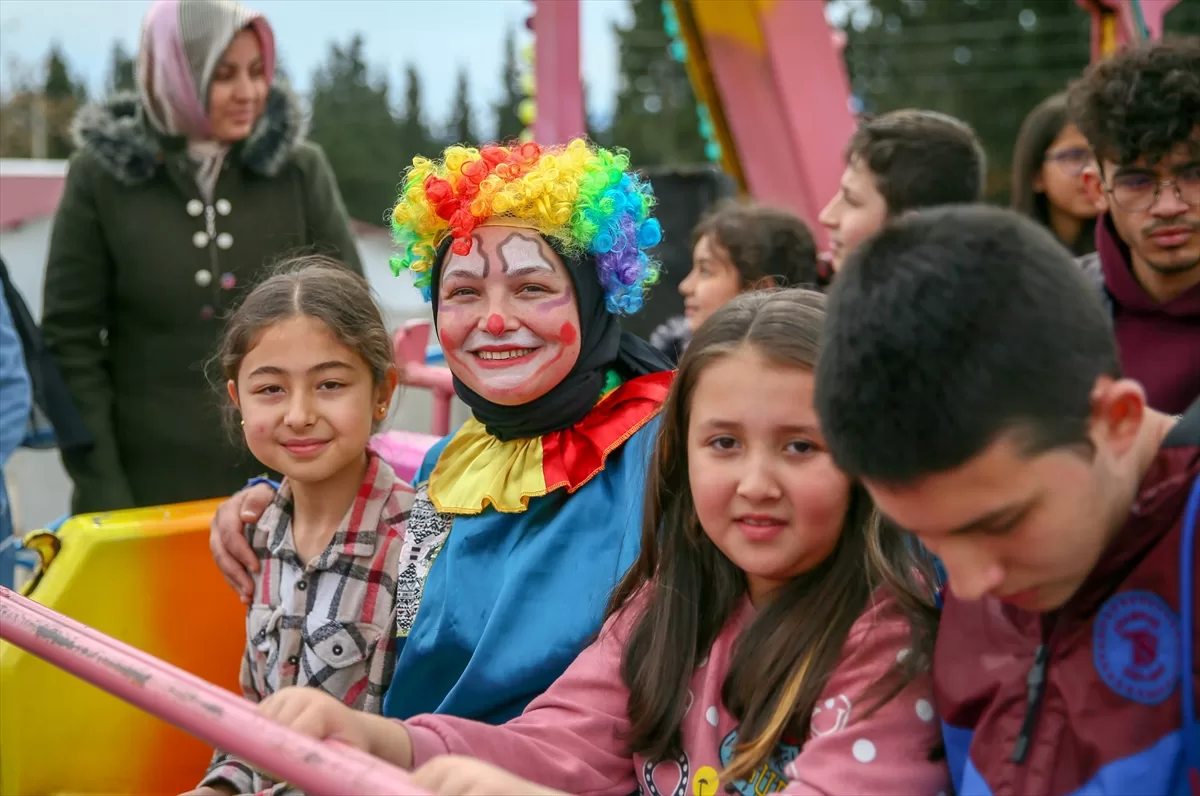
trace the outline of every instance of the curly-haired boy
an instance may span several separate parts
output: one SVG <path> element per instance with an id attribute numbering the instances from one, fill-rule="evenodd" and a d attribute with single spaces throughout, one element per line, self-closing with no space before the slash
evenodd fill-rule
<path id="1" fill-rule="evenodd" d="M 1200 394 L 1200 228 L 1200 38 L 1189 37 L 1128 50 L 1113 58 L 1093 64 L 1070 89 L 1069 102 L 1073 118 L 1094 149 L 1099 169 L 1084 175 L 1085 184 L 1107 211 L 1097 223 L 1097 252 L 1082 259 L 1083 268 L 1102 289 L 1112 314 L 1123 372 L 1144 385 L 1151 407 L 1171 413 L 1182 413 Z"/>

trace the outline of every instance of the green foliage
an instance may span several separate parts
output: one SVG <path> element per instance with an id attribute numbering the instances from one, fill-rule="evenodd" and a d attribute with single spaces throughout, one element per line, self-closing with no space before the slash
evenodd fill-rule
<path id="1" fill-rule="evenodd" d="M 1176 6 L 1167 13 L 1165 19 L 1165 34 L 1170 35 L 1200 35 L 1200 3 L 1195 0 L 1179 0 Z"/>
<path id="2" fill-rule="evenodd" d="M 46 77 L 43 87 L 43 95 L 49 99 L 56 100 L 74 96 L 78 90 L 70 75 L 65 55 L 57 42 L 52 44 L 46 60 Z"/>
<path id="3" fill-rule="evenodd" d="M 966 120 L 978 133 L 989 155 L 989 197 L 1000 202 L 1007 198 L 1013 146 L 1025 114 L 1048 95 L 1062 90 L 1088 64 L 1090 55 L 1090 16 L 1073 2 L 1017 0 L 870 0 L 870 5 L 850 18 L 846 56 L 854 93 L 870 112 L 881 112 L 906 107 L 918 107 L 947 113 Z"/>
<path id="4" fill-rule="evenodd" d="M 112 44 L 108 74 L 106 78 L 106 88 L 109 93 L 132 91 L 136 90 L 135 65 L 135 60 L 125 49 L 122 43 L 118 40 Z"/>
<path id="5" fill-rule="evenodd" d="M 465 68 L 460 68 L 458 74 L 455 93 L 448 128 L 448 143 L 456 143 L 476 146 L 481 143 L 475 129 L 472 109 L 470 101 L 469 80 Z"/>
<path id="6" fill-rule="evenodd" d="M 431 131 L 424 114 L 421 80 L 415 65 L 409 64 L 406 69 L 405 105 L 399 126 L 399 133 L 394 145 L 405 154 L 405 166 L 409 165 L 413 156 L 433 157 L 437 155 L 441 148 Z"/>
<path id="7" fill-rule="evenodd" d="M 628 27 L 616 26 L 619 43 L 620 80 L 615 113 L 611 130 L 606 137 L 614 144 L 628 149 L 636 167 L 705 163 L 703 140 L 699 133 L 695 96 L 684 65 L 673 60 L 668 51 L 669 39 L 664 30 L 661 0 L 630 0 L 635 17 Z"/>
<path id="8" fill-rule="evenodd" d="M 312 122 L 310 137 L 324 148 L 336 175 L 349 212 L 352 217 L 375 224 L 384 224 L 387 209 L 394 204 L 401 173 L 414 152 L 403 146 L 400 131 L 389 104 L 389 85 L 385 77 L 373 77 L 364 58 L 362 36 L 356 35 L 345 45 L 333 44 L 325 62 L 314 75 L 311 100 Z"/>
<path id="9" fill-rule="evenodd" d="M 74 81 L 65 54 L 58 44 L 53 43 L 46 58 L 46 77 L 42 88 L 40 104 L 35 102 L 31 107 L 32 112 L 41 115 L 44 120 L 45 138 L 45 157 L 52 159 L 66 159 L 74 149 L 70 134 L 70 121 L 78 107 L 87 100 L 87 89 L 83 81 Z"/>
<path id="10" fill-rule="evenodd" d="M 492 105 L 494 124 L 493 141 L 507 141 L 517 138 L 524 126 L 518 115 L 518 107 L 523 97 L 520 89 L 516 47 L 516 34 L 510 27 L 505 34 L 504 53 L 500 74 L 502 86 L 502 94 L 500 100 Z"/>

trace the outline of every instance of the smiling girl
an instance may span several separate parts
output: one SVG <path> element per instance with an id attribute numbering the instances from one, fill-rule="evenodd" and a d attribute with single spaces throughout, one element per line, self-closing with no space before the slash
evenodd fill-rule
<path id="1" fill-rule="evenodd" d="M 258 702 L 284 686 L 306 686 L 354 709 L 378 712 L 394 669 L 396 641 L 393 629 L 399 553 L 412 498 L 411 487 L 396 477 L 391 467 L 367 448 L 368 438 L 386 416 L 397 381 L 391 341 L 365 281 L 332 261 L 310 256 L 293 261 L 253 290 L 232 317 L 219 356 L 233 413 L 240 414 L 245 443 L 264 466 L 285 475 L 274 501 L 255 525 L 246 526 L 246 537 L 261 564 L 247 618 L 247 649 L 242 661 L 241 682 L 245 697 Z M 242 762 L 218 751 L 198 793 L 258 793 L 273 785 Z"/>
<path id="2" fill-rule="evenodd" d="M 803 289 L 743 294 L 720 309 L 701 327 L 685 355 L 665 405 L 647 492 L 640 557 L 617 589 L 601 636 L 521 716 L 499 727 L 447 716 L 422 715 L 402 723 L 358 713 L 311 689 L 288 689 L 264 703 L 262 713 L 318 738 L 337 737 L 405 767 L 434 763 L 416 774 L 419 783 L 443 793 L 516 793 L 541 791 L 494 769 L 439 757 L 467 754 L 559 791 L 624 796 L 635 791 L 654 796 L 712 796 L 722 789 L 738 794 L 932 794 L 949 789 L 947 770 L 934 753 L 940 741 L 927 668 L 935 624 L 930 570 L 898 534 L 880 534 L 877 515 L 866 491 L 836 467 L 824 444 L 813 404 L 813 373 L 824 316 L 824 296 Z"/>
<path id="3" fill-rule="evenodd" d="M 736 296 L 749 290 L 778 287 L 819 287 L 824 281 L 819 271 L 815 239 L 804 221 L 786 210 L 741 200 L 725 200 L 698 222 L 692 233 L 692 268 L 678 286 L 684 301 L 684 316 L 669 319 L 652 333 L 649 342 L 676 363 L 694 331 L 718 308 Z"/>

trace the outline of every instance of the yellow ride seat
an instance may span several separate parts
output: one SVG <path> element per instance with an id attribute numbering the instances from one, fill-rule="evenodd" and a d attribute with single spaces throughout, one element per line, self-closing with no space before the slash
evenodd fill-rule
<path id="1" fill-rule="evenodd" d="M 168 506 L 72 517 L 52 536 L 47 531 L 30 534 L 25 545 L 38 551 L 44 563 L 26 587 L 27 596 L 48 607 L 240 695 L 238 671 L 245 644 L 245 610 L 212 561 L 208 545 L 208 528 L 219 499 Z M 177 794 L 194 788 L 206 770 L 212 750 L 199 740 L 13 646 L 0 641 L 0 794 L 11 796 L 65 794 Z"/>

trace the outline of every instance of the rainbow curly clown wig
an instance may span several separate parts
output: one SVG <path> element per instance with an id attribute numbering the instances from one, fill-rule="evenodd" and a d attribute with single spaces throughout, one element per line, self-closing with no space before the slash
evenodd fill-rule
<path id="1" fill-rule="evenodd" d="M 452 237 L 451 251 L 461 256 L 471 252 L 473 231 L 484 222 L 508 219 L 534 228 L 568 257 L 591 257 L 610 313 L 630 315 L 641 310 L 647 288 L 658 280 L 661 266 L 644 251 L 661 241 L 661 226 L 650 214 L 655 200 L 649 184 L 630 171 L 627 152 L 611 151 L 577 139 L 564 146 L 542 147 L 534 143 L 486 146 L 480 149 L 452 145 L 439 162 L 417 157 L 407 172 L 399 200 L 392 213 L 392 233 L 400 252 L 391 261 L 394 273 L 409 270 L 428 301 L 432 292 L 431 273 L 440 247 Z"/>

